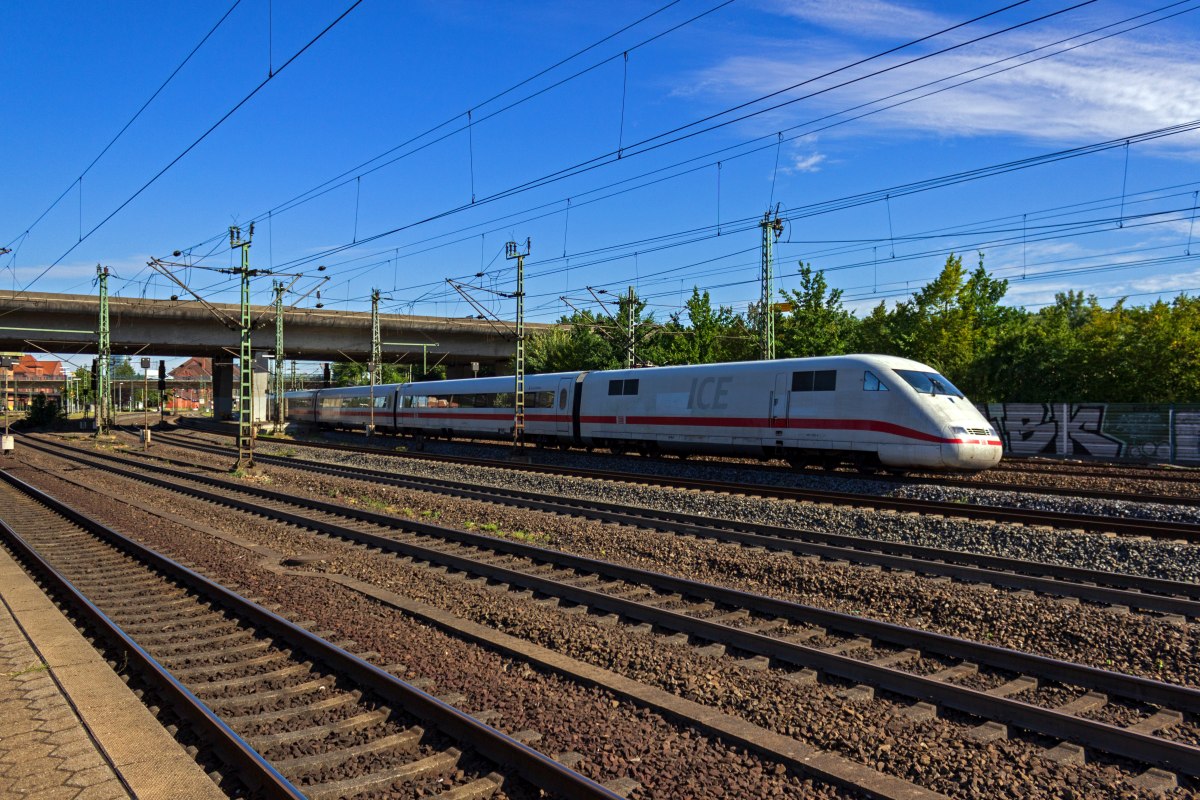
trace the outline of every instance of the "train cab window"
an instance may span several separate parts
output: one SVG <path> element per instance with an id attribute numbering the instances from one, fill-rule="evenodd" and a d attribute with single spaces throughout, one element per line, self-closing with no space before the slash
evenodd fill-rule
<path id="1" fill-rule="evenodd" d="M 566 408 L 568 394 L 566 389 L 561 389 L 559 395 L 558 409 L 563 410 Z"/>
<path id="2" fill-rule="evenodd" d="M 799 371 L 793 373 L 792 392 L 827 391 L 836 391 L 836 370 L 819 370 L 817 371 Z"/>
<path id="3" fill-rule="evenodd" d="M 864 391 L 889 391 L 887 386 L 882 383 L 871 371 L 865 371 L 864 376 L 863 387 Z"/>
<path id="4" fill-rule="evenodd" d="M 894 371 L 919 393 L 934 395 L 941 394 L 961 398 L 965 396 L 947 379 L 938 373 L 913 370 L 896 370 Z"/>

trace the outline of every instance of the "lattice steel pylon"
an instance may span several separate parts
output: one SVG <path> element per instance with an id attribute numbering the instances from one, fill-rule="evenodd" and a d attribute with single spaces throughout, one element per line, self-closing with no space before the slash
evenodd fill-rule
<path id="1" fill-rule="evenodd" d="M 97 272 L 99 293 L 98 342 L 97 367 L 97 402 L 96 437 L 105 435 L 114 422 L 112 403 L 111 347 L 107 280 L 109 275 L 109 268 L 97 265 Z"/>
<path id="2" fill-rule="evenodd" d="M 375 429 L 375 400 L 374 393 L 382 358 L 378 308 L 381 292 L 377 289 L 373 289 L 371 296 L 371 353 L 368 368 L 369 372 L 370 392 L 369 398 L 370 406 L 370 417 L 366 436 L 373 436 Z"/>
<path id="3" fill-rule="evenodd" d="M 282 432 L 284 425 L 286 411 L 284 397 L 285 390 L 284 365 L 283 325 L 284 321 L 283 308 L 283 297 L 286 291 L 286 287 L 282 281 L 273 281 L 273 287 L 275 294 L 275 360 L 272 384 L 273 388 L 275 411 L 275 432 Z"/>
<path id="4" fill-rule="evenodd" d="M 250 285 L 249 250 L 255 226 L 251 222 L 247 236 L 243 241 L 240 227 L 230 226 L 230 249 L 241 249 L 241 266 L 238 271 L 241 285 L 240 324 L 238 430 L 238 459 L 234 469 L 250 468 L 254 466 L 253 454 L 252 389 L 253 372 L 251 343 L 252 323 L 250 308 Z"/>
<path id="5" fill-rule="evenodd" d="M 759 224 L 762 230 L 761 262 L 760 337 L 760 359 L 765 360 L 773 360 L 775 356 L 773 269 L 773 243 L 777 241 L 783 230 L 783 224 L 777 214 L 773 220 L 769 209 Z"/>
<path id="6" fill-rule="evenodd" d="M 524 273 L 523 264 L 530 251 L 531 240 L 527 238 L 524 251 L 519 251 L 516 241 L 506 242 L 506 259 L 517 261 L 516 318 L 515 324 L 516 342 L 514 408 L 513 442 L 515 447 L 524 447 L 525 407 L 525 364 Z"/>

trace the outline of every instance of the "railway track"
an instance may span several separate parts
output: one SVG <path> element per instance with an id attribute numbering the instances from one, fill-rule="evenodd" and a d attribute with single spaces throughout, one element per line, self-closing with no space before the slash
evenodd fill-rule
<path id="1" fill-rule="evenodd" d="M 612 563 L 440 526 L 293 496 L 216 477 L 162 467 L 138 467 L 126 458 L 86 455 L 55 446 L 62 456 L 160 487 L 381 550 L 406 559 L 443 568 L 517 592 L 549 598 L 583 611 L 679 634 L 789 671 L 796 681 L 813 681 L 821 674 L 856 685 L 859 692 L 887 691 L 938 707 L 962 712 L 984 720 L 977 735 L 988 738 L 1008 725 L 1064 742 L 1053 750 L 1055 757 L 1081 758 L 1083 748 L 1193 776 L 1200 774 L 1200 748 L 1186 737 L 1171 739 L 1170 732 L 1200 712 L 1200 690 L 1100 669 Z M 1086 716 L 1112 702 L 1150 703 L 1159 710 L 1131 726 L 1111 725 Z M 1035 704 L 1033 694 L 1040 684 L 1067 684 L 1081 690 L 1080 696 L 1058 707 Z M 993 678 L 988 689 L 977 689 L 954 681 L 983 671 Z"/>
<path id="2" fill-rule="evenodd" d="M 771 550 L 935 576 L 1017 590 L 1189 618 L 1200 618 L 1200 586 L 1186 582 L 1165 580 L 877 540 L 862 537 L 752 523 L 728 521 L 698 515 L 473 484 L 423 477 L 401 476 L 385 471 L 269 455 L 261 452 L 255 456 L 261 463 L 343 478 L 569 516 L 642 527 Z M 167 434 L 159 437 L 159 443 L 210 453 L 230 456 L 235 452 L 230 448 Z M 153 458 L 182 468 L 188 463 L 152 454 Z"/>
<path id="3" fill-rule="evenodd" d="M 90 519 L 5 472 L 0 472 L 1 533 L 7 545 L 51 586 L 54 593 L 86 618 L 161 696 L 169 697 L 175 710 L 253 793 L 262 797 L 329 800 L 363 794 L 484 798 L 514 789 L 517 797 L 541 790 L 558 797 L 615 798 L 620 796 L 381 669 L 167 558 Z"/>
<path id="4" fill-rule="evenodd" d="M 308 443 L 262 437 L 259 441 L 277 443 L 283 446 L 296 444 L 338 451 L 408 459 L 413 459 L 620 482 L 844 506 L 853 506 L 958 518 L 966 517 L 1027 525 L 1137 536 L 1200 544 L 1200 524 L 1193 523 L 1074 513 L 970 503 L 944 502 L 851 492 L 836 492 L 811 489 L 674 477 L 642 473 L 564 467 L 507 460 L 474 458 L 382 449 L 332 443 Z M 1015 486 L 1012 490 L 1027 494 L 1038 491 L 1028 486 Z M 1155 502 L 1154 496 L 1136 496 L 1137 503 Z M 1196 500 L 1175 498 L 1170 503 L 1195 504 Z M 228 436 L 228 431 L 219 431 L 221 435 Z"/>
<path id="5" fill-rule="evenodd" d="M 1028 465 L 1022 460 L 1002 462 L 981 475 L 933 473 L 915 469 L 903 474 L 876 472 L 865 474 L 852 470 L 812 471 L 748 460 L 703 456 L 694 458 L 691 462 L 751 469 L 763 475 L 787 479 L 799 476 L 852 478 L 901 487 L 915 484 L 972 490 L 1005 491 L 1142 503 L 1152 502 L 1167 505 L 1190 505 L 1200 501 L 1200 470 L 1178 470 L 1118 465 L 1099 467 L 1084 465 L 1062 465 L 1040 461 Z M 1136 488 L 1113 489 L 1082 486 L 1065 486 L 1025 482 L 1007 483 L 998 476 L 1003 473 L 1076 479 L 1083 478 L 1139 483 L 1177 484 L 1183 491 L 1175 494 Z M 502 459 L 512 454 L 512 445 L 491 440 L 458 439 L 457 441 L 498 450 Z M 226 426 L 189 419 L 181 426 L 229 436 Z M 636 461 L 668 465 L 678 465 L 679 458 L 660 456 L 638 456 Z M 629 454 L 609 454 L 589 453 L 590 458 L 619 460 L 629 458 Z"/>

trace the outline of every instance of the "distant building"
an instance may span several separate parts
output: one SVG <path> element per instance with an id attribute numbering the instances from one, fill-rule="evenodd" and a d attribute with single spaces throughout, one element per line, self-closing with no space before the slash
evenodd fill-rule
<path id="1" fill-rule="evenodd" d="M 169 374 L 172 379 L 182 381 L 196 381 L 209 382 L 208 386 L 203 388 L 195 387 L 188 388 L 180 387 L 171 390 L 172 399 L 171 407 L 176 410 L 196 410 L 210 408 L 211 402 L 212 361 L 208 358 L 199 358 L 193 357 L 171 370 Z"/>
<path id="2" fill-rule="evenodd" d="M 62 362 L 53 360 L 39 360 L 30 354 L 23 354 L 14 361 L 12 368 L 0 368 L 0 387 L 7 381 L 8 390 L 3 400 L 3 407 L 10 410 L 27 408 L 34 393 L 41 394 L 57 401 L 61 396 L 66 377 Z"/>

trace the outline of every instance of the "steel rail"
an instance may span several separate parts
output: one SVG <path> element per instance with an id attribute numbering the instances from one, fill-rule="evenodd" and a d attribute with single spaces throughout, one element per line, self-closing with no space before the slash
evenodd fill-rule
<path id="1" fill-rule="evenodd" d="M 138 543 L 5 472 L 0 470 L 1 478 L 72 522 L 202 595 L 209 597 L 256 625 L 291 643 L 378 694 L 387 703 L 394 704 L 461 742 L 495 763 L 512 766 L 520 775 L 534 785 L 557 796 L 595 800 L 618 800 L 621 796 L 556 761 L 381 669 L 167 557 Z M 302 798 L 302 794 L 283 794 L 279 797 Z"/>
<path id="2" fill-rule="evenodd" d="M 914 468 L 903 475 L 881 473 L 824 473 L 828 477 L 838 477 L 906 486 L 919 484 L 966 490 L 988 490 L 1118 501 L 1170 505 L 1195 505 L 1200 498 L 1174 494 L 1153 494 L 1082 487 L 1045 486 L 982 480 L 943 474 L 933 474 Z M 1200 485 L 1200 469 L 1193 475 L 1123 476 L 1097 472 L 1062 470 L 1057 471 L 1006 469 L 1007 461 L 989 469 L 991 474 L 1010 471 L 1025 474 L 1064 475 L 1118 480 L 1151 481 Z M 764 474 L 790 477 L 819 475 L 789 467 L 714 458 L 710 463 L 714 466 L 728 466 L 755 470 Z M 228 433 L 219 425 L 203 425 L 189 419 L 182 427 L 223 435 Z M 396 453 L 376 448 L 336 443 L 322 443 L 314 446 L 335 446 L 341 448 L 360 448 L 364 452 Z M 475 440 L 470 438 L 462 440 L 506 450 L 508 446 L 494 440 Z M 662 456 L 643 456 L 644 460 L 660 464 L 673 464 L 679 461 Z M 591 455 L 598 458 L 618 458 L 619 456 Z M 413 453 L 413 457 L 430 457 L 422 453 Z M 263 436 L 264 441 L 272 440 L 274 436 Z"/>
<path id="3" fill-rule="evenodd" d="M 208 740 L 219 757 L 236 768 L 238 779 L 265 797 L 304 800 L 305 795 L 293 785 L 97 606 L 78 588 L 42 557 L 39 552 L 1 518 L 0 533 L 9 547 L 50 585 L 52 592 L 82 614 L 90 627 L 119 648 L 129 657 L 129 661 L 171 704 L 174 710 Z M 53 504 L 47 504 L 42 493 L 1 469 L 0 479 L 29 496 L 31 500 L 58 511 Z M 65 515 L 69 521 L 90 531 L 92 527 L 81 525 L 70 515 Z"/>
<path id="4" fill-rule="evenodd" d="M 948 517 L 966 517 L 1027 525 L 1084 530 L 1200 543 L 1200 524 L 1048 511 L 991 505 L 931 501 L 866 494 L 672 477 L 651 474 L 531 464 L 499 459 L 466 458 L 419 452 L 402 452 L 333 443 L 299 442 L 305 446 L 391 457 L 433 461 L 625 483 L 634 483 L 768 498 L 873 508 Z M 297 442 L 259 436 L 260 441 L 289 445 Z M 204 430 L 228 437 L 227 431 Z M 1018 490 L 1027 494 L 1034 490 L 1026 486 Z"/>
<path id="5" fill-rule="evenodd" d="M 232 491 L 314 511 L 335 515 L 633 583 L 751 611 L 972 662 L 1191 713 L 1200 712 L 1200 690 L 856 616 L 502 539 L 298 497 L 280 492 L 162 467 L 155 472 L 216 487 L 221 493 L 180 485 L 175 481 L 105 465 L 110 472 L 216 503 L 530 590 L 722 644 L 799 667 L 817 669 L 828 674 L 1107 752 L 1191 775 L 1200 775 L 1200 748 L 914 674 L 644 604 L 473 559 L 230 497 Z M 134 463 L 116 456 L 85 456 L 70 452 L 56 455 L 83 463 L 111 461 Z"/>
<path id="6" fill-rule="evenodd" d="M 781 551 L 946 577 L 1018 590 L 1029 590 L 1055 596 L 1074 597 L 1085 601 L 1200 618 L 1200 585 L 1190 583 L 920 546 L 812 530 L 717 519 L 698 515 L 496 487 L 463 484 L 451 480 L 397 475 L 379 470 L 269 455 L 259 451 L 256 457 L 260 463 L 310 471 L 346 479 L 375 482 L 413 490 L 450 495 L 461 498 L 633 526 L 651 525 L 660 530 Z M 231 448 L 192 441 L 181 442 L 167 434 L 158 441 L 203 452 L 228 452 Z M 151 458 L 182 467 L 186 462 L 149 453 Z"/>

